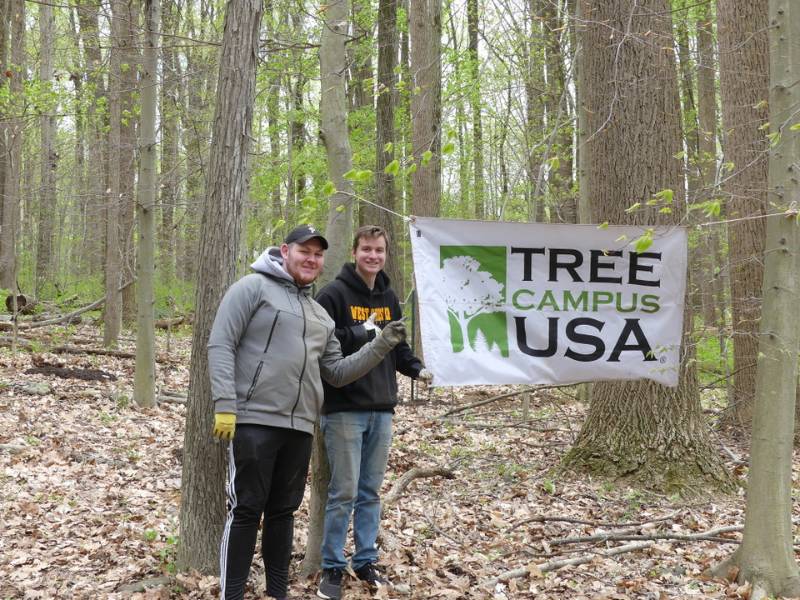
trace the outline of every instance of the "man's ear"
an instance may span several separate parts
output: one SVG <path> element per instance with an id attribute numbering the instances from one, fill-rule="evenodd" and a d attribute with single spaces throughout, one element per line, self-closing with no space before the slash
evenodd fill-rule
<path id="1" fill-rule="evenodd" d="M 280 247 L 280 252 L 283 259 L 285 260 L 288 258 L 289 250 L 289 245 L 285 243 L 283 243 Z"/>

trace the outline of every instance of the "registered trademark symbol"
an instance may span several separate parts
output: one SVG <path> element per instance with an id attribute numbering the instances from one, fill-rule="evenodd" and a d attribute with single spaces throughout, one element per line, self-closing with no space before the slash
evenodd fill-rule
<path id="1" fill-rule="evenodd" d="M 667 358 L 663 356 L 659 358 L 659 362 L 663 364 L 664 363 L 666 362 Z"/>

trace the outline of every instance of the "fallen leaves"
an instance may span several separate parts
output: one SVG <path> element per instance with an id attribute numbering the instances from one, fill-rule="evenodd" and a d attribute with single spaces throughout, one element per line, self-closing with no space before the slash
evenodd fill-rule
<path id="1" fill-rule="evenodd" d="M 744 598 L 747 586 L 700 577 L 705 569 L 729 556 L 735 546 L 706 540 L 652 539 L 635 551 L 614 555 L 629 542 L 612 538 L 624 530 L 632 536 L 685 536 L 743 522 L 743 495 L 686 503 L 589 478 L 565 479 L 554 470 L 583 417 L 584 407 L 556 389 L 532 395 L 527 421 L 521 420 L 521 398 L 510 387 L 431 392 L 427 405 L 400 404 L 395 417 L 395 437 L 383 494 L 387 493 L 412 469 L 452 471 L 456 477 L 416 479 L 403 488 L 395 504 L 386 506 L 380 537 L 381 563 L 396 586 L 373 593 L 352 578 L 345 580 L 347 599 L 651 598 Z M 1 350 L 0 359 L 0 598 L 126 598 L 151 599 L 219 597 L 217 577 L 175 572 L 185 405 L 169 402 L 147 411 L 132 405 L 132 360 L 120 356 L 38 355 L 36 363 L 66 370 L 100 371 L 113 375 L 93 382 L 41 373 L 18 376 L 32 365 L 32 354 Z M 189 340 L 172 340 L 171 360 L 158 366 L 158 386 L 168 395 L 180 395 L 188 386 Z M 304 550 L 307 521 L 307 498 L 297 515 L 294 570 Z M 259 557 L 255 559 L 246 598 L 264 598 L 264 570 Z M 312 597 L 316 582 L 292 579 L 292 594 Z M 571 565 L 548 571 L 545 566 L 561 562 Z M 408 398 L 407 382 L 401 377 L 401 391 Z M 506 573 L 520 573 L 486 586 Z M 720 534 L 738 540 L 738 532 Z"/>

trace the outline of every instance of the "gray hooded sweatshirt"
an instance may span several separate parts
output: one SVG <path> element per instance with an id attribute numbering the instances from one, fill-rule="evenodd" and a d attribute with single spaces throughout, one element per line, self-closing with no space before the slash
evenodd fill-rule
<path id="1" fill-rule="evenodd" d="M 208 342 L 209 369 L 215 413 L 236 413 L 238 424 L 257 424 L 293 429 L 311 433 L 323 402 L 322 379 L 333 386 L 340 387 L 360 378 L 378 364 L 393 348 L 381 335 L 352 355 L 343 358 L 339 342 L 334 334 L 335 325 L 329 314 L 310 296 L 311 286 L 299 287 L 284 269 L 279 249 L 270 247 L 251 266 L 256 272 L 240 279 L 227 290 L 217 311 Z"/>

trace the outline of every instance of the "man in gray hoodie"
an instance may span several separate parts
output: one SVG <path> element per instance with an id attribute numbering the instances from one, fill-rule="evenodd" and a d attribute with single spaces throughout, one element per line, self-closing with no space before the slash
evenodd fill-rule
<path id="1" fill-rule="evenodd" d="M 251 266 L 255 272 L 234 283 L 223 297 L 212 328 L 208 344 L 210 377 L 215 408 L 214 436 L 232 441 L 229 447 L 228 515 L 223 533 L 220 556 L 221 597 L 226 600 L 243 598 L 261 518 L 263 514 L 262 555 L 266 569 L 268 596 L 286 599 L 293 534 L 294 513 L 302 501 L 310 456 L 313 428 L 323 401 L 322 379 L 333 386 L 343 386 L 361 377 L 378 364 L 406 335 L 402 322 L 390 322 L 375 339 L 356 353 L 343 358 L 332 318 L 311 296 L 311 286 L 322 270 L 328 242 L 315 228 L 305 224 L 294 229 L 279 248 L 269 248 Z"/>

